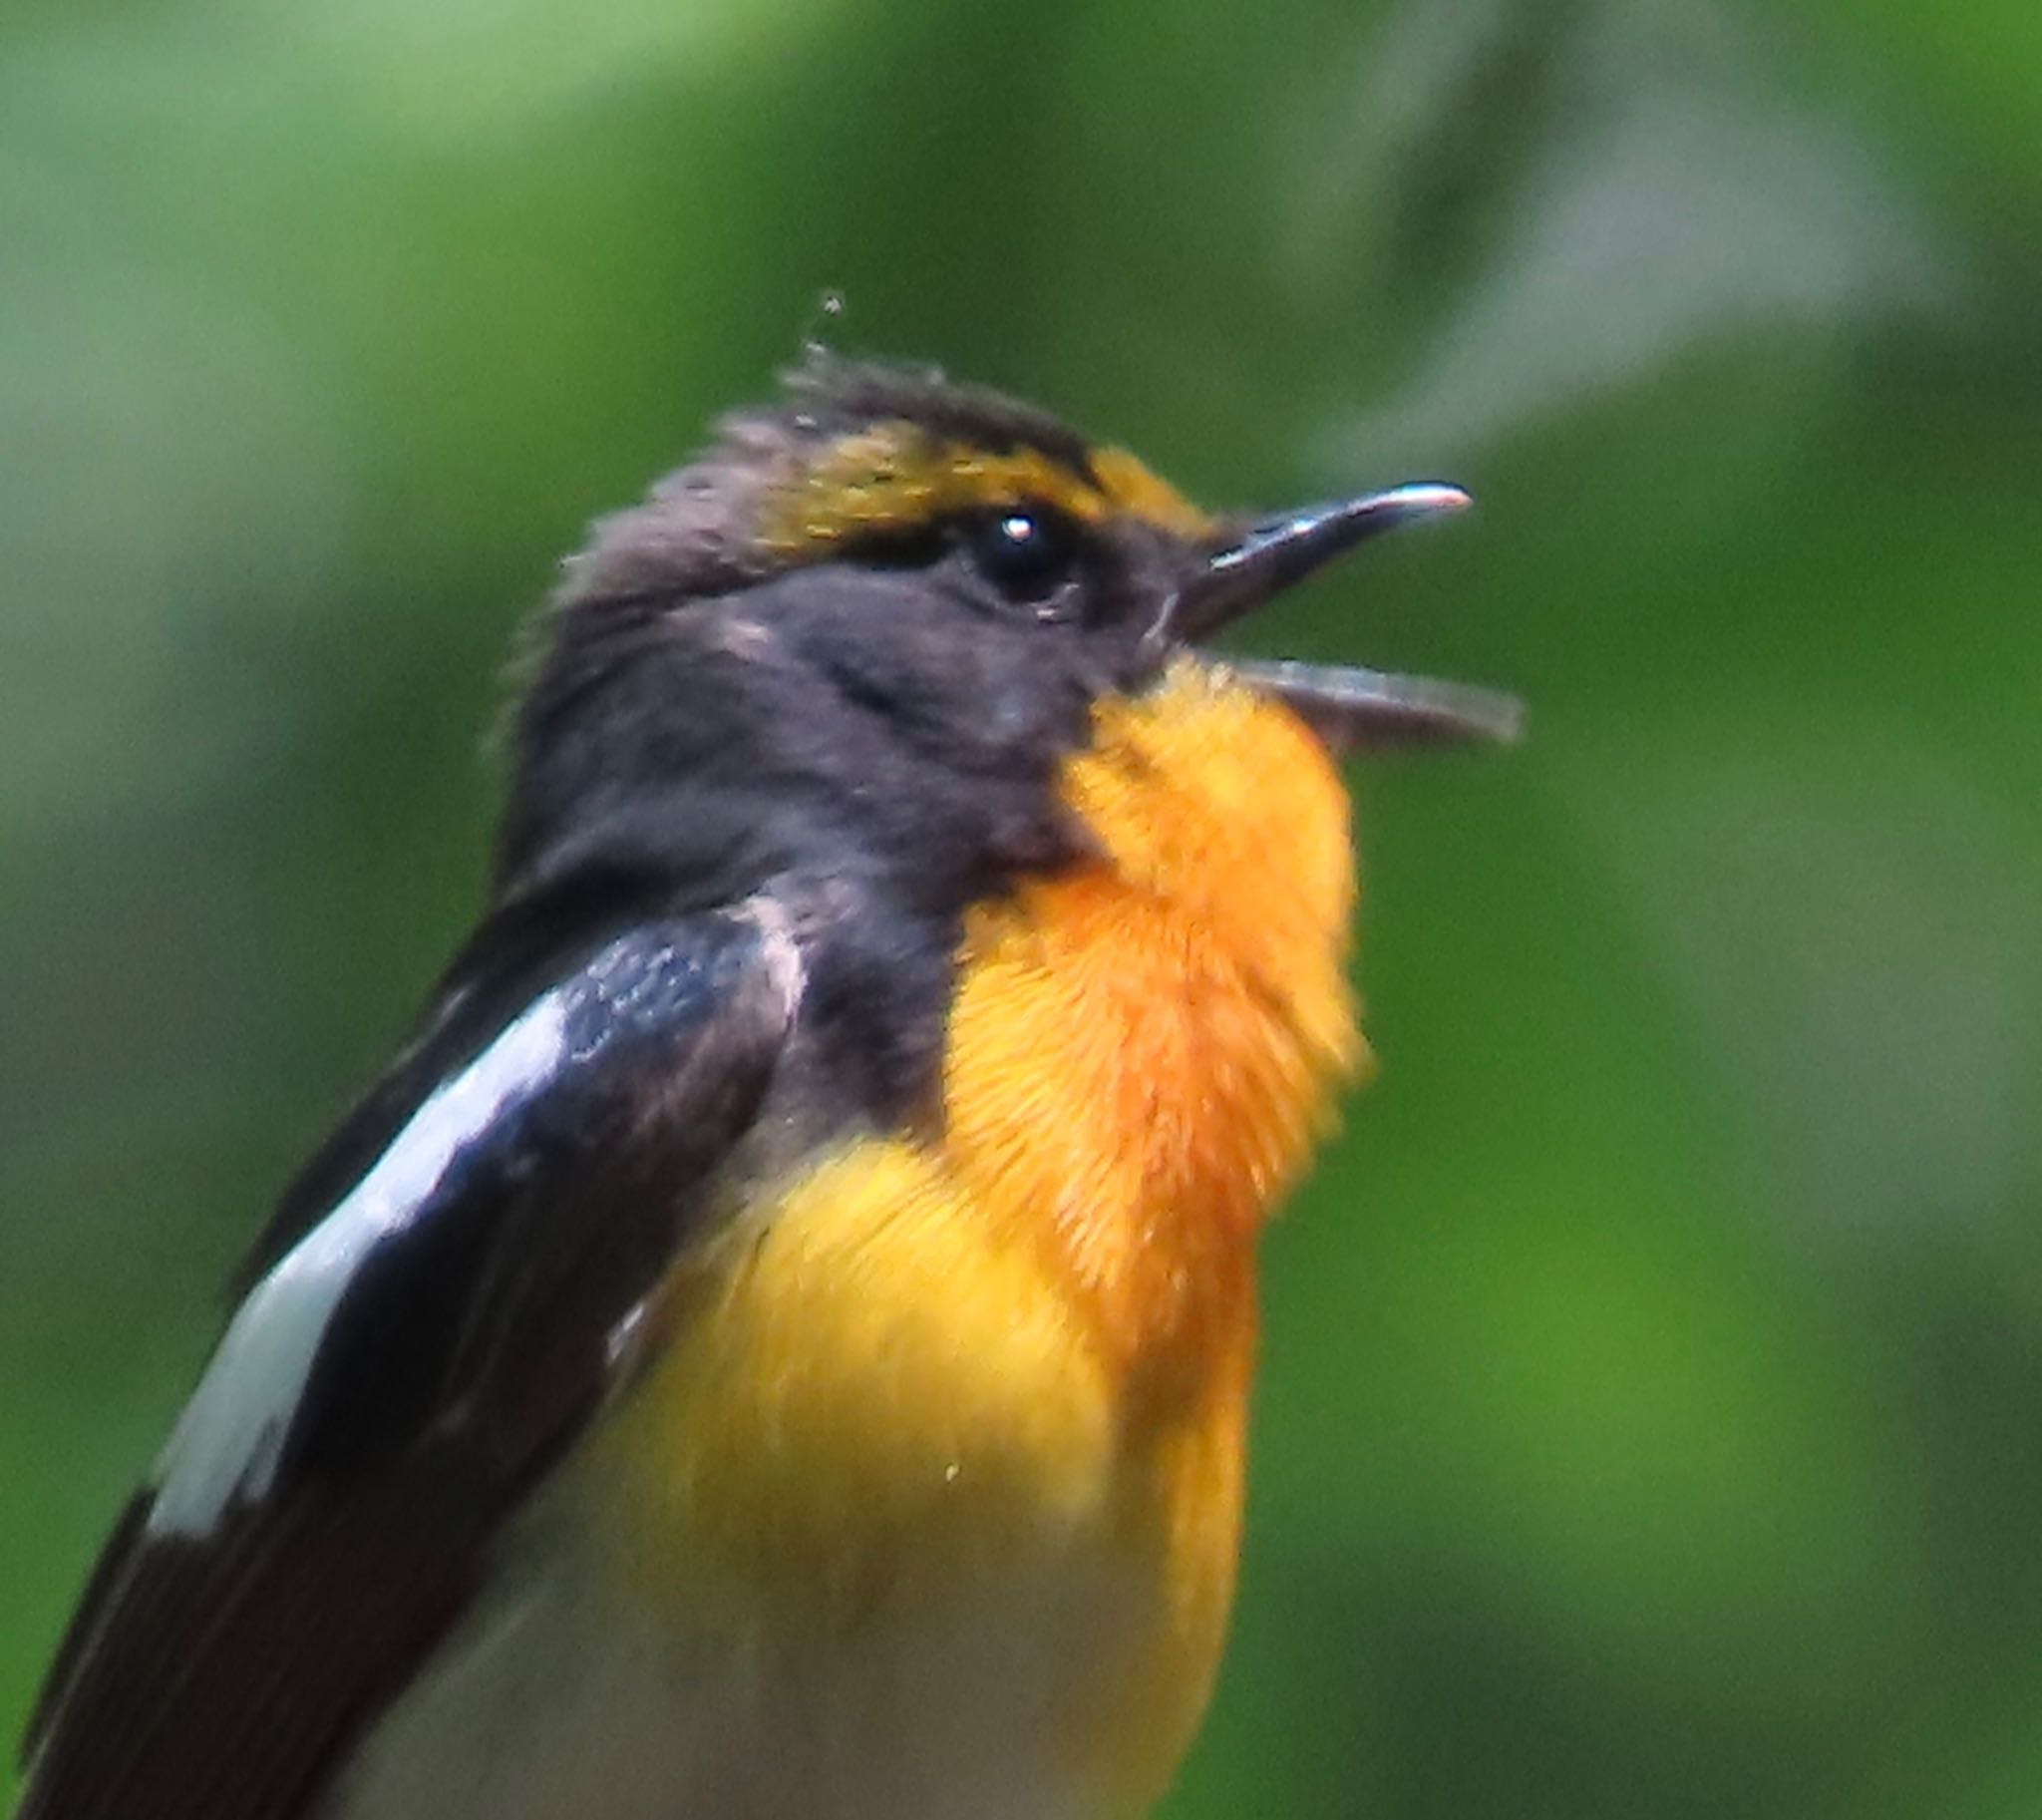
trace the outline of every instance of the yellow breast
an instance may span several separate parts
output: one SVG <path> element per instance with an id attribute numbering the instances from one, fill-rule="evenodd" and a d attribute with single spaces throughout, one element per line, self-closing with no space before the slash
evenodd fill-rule
<path id="1" fill-rule="evenodd" d="M 1134 1811 L 1161 1793 L 1204 1707 L 1231 1596 L 1254 1319 L 1252 1245 L 1260 1221 L 1302 1164 L 1334 1080 L 1361 1056 L 1343 962 L 1354 889 L 1344 794 L 1322 751 L 1286 712 L 1188 662 L 1150 696 L 1101 707 L 1093 747 L 1069 763 L 1062 785 L 1098 840 L 1097 861 L 979 908 L 967 919 L 948 1034 L 940 1141 L 867 1136 L 819 1161 L 679 1287 L 674 1342 L 607 1444 L 632 1481 L 623 1548 L 649 1600 L 683 1603 L 694 1627 L 718 1634 L 847 1749 L 980 1764 L 1019 1751 L 1015 1772 L 1086 1793 L 1101 1811 Z"/>

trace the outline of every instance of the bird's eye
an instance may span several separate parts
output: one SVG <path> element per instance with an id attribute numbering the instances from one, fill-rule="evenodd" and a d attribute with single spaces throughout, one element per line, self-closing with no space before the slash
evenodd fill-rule
<path id="1" fill-rule="evenodd" d="M 997 509 L 971 524 L 966 533 L 966 546 L 974 566 L 1008 601 L 1046 606 L 1075 572 L 1079 551 L 1077 531 L 1060 514 L 1042 508 L 1019 506 Z"/>

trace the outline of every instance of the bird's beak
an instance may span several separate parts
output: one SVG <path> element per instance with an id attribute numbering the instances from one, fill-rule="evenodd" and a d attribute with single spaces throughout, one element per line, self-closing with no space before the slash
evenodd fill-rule
<path id="1" fill-rule="evenodd" d="M 1198 640 L 1256 609 L 1336 556 L 1382 532 L 1421 520 L 1461 512 L 1473 502 L 1461 489 L 1442 484 L 1417 484 L 1291 512 L 1256 523 L 1210 555 L 1179 593 L 1168 626 L 1175 639 Z M 1466 685 L 1366 668 L 1228 657 L 1228 665 L 1248 681 L 1283 700 L 1335 750 L 1396 745 L 1514 740 L 1523 728 L 1523 704 L 1509 695 Z"/>

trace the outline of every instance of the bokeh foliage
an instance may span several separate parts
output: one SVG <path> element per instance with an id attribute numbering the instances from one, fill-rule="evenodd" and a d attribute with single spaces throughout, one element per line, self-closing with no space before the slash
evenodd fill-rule
<path id="1" fill-rule="evenodd" d="M 1219 1701 L 1172 1815 L 2014 1817 L 2042 1804 L 2042 15 L 2029 0 L 1487 0 L 1008 8 L 742 0 L 17 0 L 0 19 L 0 799 L 7 1008 L 0 1107 L 0 1715 L 21 1711 L 103 1524 L 157 1442 L 210 1335 L 213 1285 L 283 1173 L 390 1043 L 472 907 L 493 792 L 481 746 L 510 629 L 589 514 L 625 500 L 794 352 L 826 287 L 851 299 L 837 339 L 1016 386 L 1129 443 L 1213 502 L 1273 501 L 1438 471 L 1481 494 L 1478 519 L 1379 550 L 1256 631 L 1270 649 L 1351 653 L 1516 685 L 1534 705 L 1532 742 L 1513 757 L 1365 768 L 1365 980 L 1384 1073 L 1269 1246 L 1268 1332 L 1243 1609 Z"/>

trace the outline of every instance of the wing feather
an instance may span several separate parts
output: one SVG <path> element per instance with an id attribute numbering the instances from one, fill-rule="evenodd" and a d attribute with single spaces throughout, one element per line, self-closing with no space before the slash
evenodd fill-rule
<path id="1" fill-rule="evenodd" d="M 272 1225 L 256 1274 L 147 1488 L 114 1533 L 58 1656 L 29 1735 L 30 1775 L 20 1820 L 294 1820 L 312 1811 L 337 1759 L 366 1720 L 400 1689 L 475 1589 L 489 1540 L 506 1509 L 578 1433 L 612 1384 L 616 1340 L 682 1249 L 710 1223 L 716 1174 L 755 1115 L 792 1020 L 801 980 L 785 936 L 743 910 L 607 928 L 534 967 L 530 941 L 510 944 L 521 990 L 490 976 L 487 956 L 458 973 L 420 1041 L 354 1116 L 329 1145 Z"/>

